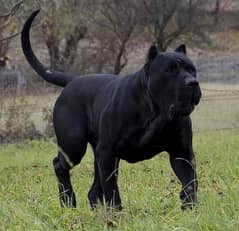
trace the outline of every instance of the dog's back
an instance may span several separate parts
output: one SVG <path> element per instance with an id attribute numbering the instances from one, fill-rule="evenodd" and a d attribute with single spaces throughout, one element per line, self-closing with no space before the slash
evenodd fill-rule
<path id="1" fill-rule="evenodd" d="M 85 107 L 92 107 L 93 104 L 97 97 L 99 97 L 101 93 L 106 95 L 107 91 L 107 85 L 112 85 L 112 82 L 116 82 L 116 81 L 118 77 L 114 75 L 111 75 L 96 74 L 92 75 L 80 76 L 72 80 L 63 90 L 56 103 L 56 108 L 58 104 L 64 105 L 62 104 L 64 104 L 68 106 L 69 107 L 73 107 L 72 109 L 78 110 L 79 109 L 74 107 L 74 103 L 77 102 L 78 106 Z"/>

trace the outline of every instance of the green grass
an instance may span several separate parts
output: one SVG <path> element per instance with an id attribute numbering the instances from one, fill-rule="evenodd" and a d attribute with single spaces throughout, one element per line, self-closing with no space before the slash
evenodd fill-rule
<path id="1" fill-rule="evenodd" d="M 239 230 L 239 136 L 239 130 L 221 132 L 199 133 L 194 134 L 194 147 L 197 157 L 197 164 L 199 180 L 199 190 L 198 197 L 199 203 L 195 210 L 183 212 L 180 209 L 180 202 L 178 196 L 180 185 L 169 166 L 167 153 L 164 153 L 148 161 L 133 165 L 128 164 L 122 161 L 120 171 L 120 179 L 119 183 L 124 209 L 119 213 L 107 213 L 102 207 L 96 212 L 91 211 L 88 204 L 87 193 L 92 181 L 92 171 L 93 167 L 91 150 L 90 148 L 81 164 L 73 169 L 71 173 L 78 204 L 77 209 L 60 208 L 57 193 L 57 186 L 51 163 L 56 153 L 55 145 L 49 142 L 33 141 L 20 144 L 11 144 L 0 147 L 0 230 L 87 230 L 91 231 L 98 230 L 118 230 L 122 231 L 159 230 L 181 230 L 220 231 L 225 230 L 232 231 Z"/>

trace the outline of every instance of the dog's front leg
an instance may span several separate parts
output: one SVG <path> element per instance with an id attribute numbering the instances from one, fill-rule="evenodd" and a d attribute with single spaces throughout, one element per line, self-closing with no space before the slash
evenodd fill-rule
<path id="1" fill-rule="evenodd" d="M 98 167 L 100 178 L 101 183 L 103 191 L 105 202 L 107 207 L 112 207 L 118 210 L 122 209 L 121 205 L 121 201 L 119 193 L 118 185 L 117 184 L 118 174 L 119 158 L 118 158 L 109 151 L 109 149 L 105 149 L 98 147 L 97 149 L 96 156 L 96 160 Z"/>
<path id="2" fill-rule="evenodd" d="M 189 154 L 179 155 L 170 155 L 170 162 L 173 169 L 177 177 L 178 177 L 182 184 L 182 189 L 180 195 L 180 199 L 182 200 L 182 204 L 181 208 L 183 209 L 190 208 L 195 204 L 197 199 L 196 197 L 198 184 L 197 180 L 196 167 L 194 154 L 189 152 Z"/>
<path id="3" fill-rule="evenodd" d="M 98 167 L 98 165 L 95 159 L 94 164 L 94 168 L 95 172 L 94 175 L 94 180 L 92 185 L 89 191 L 88 196 L 89 201 L 92 209 L 95 209 L 98 203 L 101 202 L 99 203 L 103 204 L 103 192 L 100 180 L 99 172 Z"/>

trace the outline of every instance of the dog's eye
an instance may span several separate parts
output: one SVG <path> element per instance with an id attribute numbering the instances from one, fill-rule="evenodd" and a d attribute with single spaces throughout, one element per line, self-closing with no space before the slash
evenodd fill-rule
<path id="1" fill-rule="evenodd" d="M 166 73 L 170 74 L 175 72 L 178 71 L 179 67 L 180 66 L 176 63 L 170 63 L 166 69 L 165 72 Z"/>

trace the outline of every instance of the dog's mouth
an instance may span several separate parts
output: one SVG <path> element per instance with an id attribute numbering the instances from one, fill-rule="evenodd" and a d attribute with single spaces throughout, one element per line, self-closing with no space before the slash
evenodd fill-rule
<path id="1" fill-rule="evenodd" d="M 196 105 L 198 105 L 200 101 L 201 95 L 201 91 L 199 87 L 198 88 L 193 90 L 194 91 L 189 91 L 181 95 L 180 96 L 176 102 L 171 104 L 169 107 L 169 118 L 171 119 L 176 116 L 186 116 L 190 115 L 193 111 Z"/>
<path id="2" fill-rule="evenodd" d="M 169 118 L 170 120 L 174 118 L 176 116 L 186 116 L 190 115 L 193 111 L 195 107 L 194 105 L 181 106 L 173 104 L 171 104 L 169 108 Z"/>

